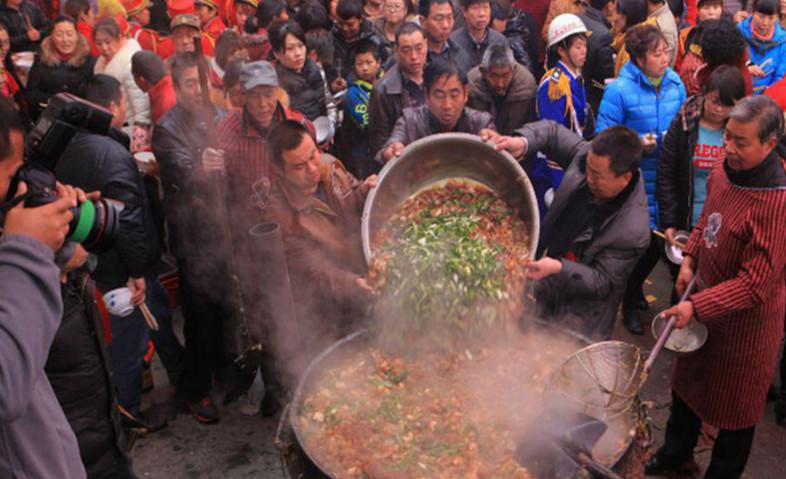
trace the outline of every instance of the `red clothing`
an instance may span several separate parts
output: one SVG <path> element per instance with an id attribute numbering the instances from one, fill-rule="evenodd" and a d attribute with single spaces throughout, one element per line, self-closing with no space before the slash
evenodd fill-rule
<path id="1" fill-rule="evenodd" d="M 91 48 L 91 55 L 97 57 L 99 54 L 95 46 L 93 35 L 93 30 L 92 26 L 84 22 L 78 21 L 76 25 L 79 33 L 83 35 L 88 42 Z"/>
<path id="2" fill-rule="evenodd" d="M 697 7 L 698 1 L 696 0 L 685 0 L 686 10 L 685 19 L 688 24 L 692 26 L 696 25 L 697 22 L 698 6 Z"/>
<path id="3" fill-rule="evenodd" d="M 13 76 L 9 71 L 5 70 L 3 73 L 4 77 L 4 81 L 2 87 L 0 90 L 0 95 L 9 99 L 13 100 L 14 95 L 19 91 L 19 86 L 15 80 Z"/>
<path id="4" fill-rule="evenodd" d="M 786 110 L 786 77 L 785 77 L 773 84 L 765 90 L 763 94 L 770 97 L 774 99 L 782 109 Z"/>
<path id="5" fill-rule="evenodd" d="M 708 328 L 708 340 L 702 348 L 688 356 L 676 359 L 672 388 L 703 421 L 722 429 L 743 429 L 755 425 L 762 417 L 784 331 L 784 316 L 786 312 L 786 232 L 786 187 L 746 188 L 732 184 L 725 173 L 722 162 L 718 162 L 708 178 L 707 199 L 697 226 L 692 231 L 685 253 L 697 259 L 699 272 L 704 289 L 689 296 L 695 307 L 696 319 Z"/>
<path id="6" fill-rule="evenodd" d="M 219 15 L 210 20 L 207 24 L 203 25 L 202 30 L 204 35 L 211 37 L 213 41 L 217 40 L 220 35 L 227 29 L 226 25 Z"/>
<path id="7" fill-rule="evenodd" d="M 216 130 L 218 143 L 218 147 L 226 152 L 228 178 L 232 179 L 234 190 L 247 197 L 252 194 L 252 187 L 254 183 L 263 177 L 270 178 L 270 163 L 269 152 L 265 132 L 260 133 L 252 126 L 245 110 L 239 112 L 235 112 L 222 119 L 218 124 Z M 303 115 L 280 105 L 275 115 L 274 123 L 286 119 L 301 122 L 307 121 Z"/>
<path id="8" fill-rule="evenodd" d="M 154 124 L 158 122 L 159 118 L 163 115 L 176 104 L 176 95 L 171 76 L 167 74 L 149 90 L 148 94 L 150 99 L 151 109 L 151 116 Z"/>

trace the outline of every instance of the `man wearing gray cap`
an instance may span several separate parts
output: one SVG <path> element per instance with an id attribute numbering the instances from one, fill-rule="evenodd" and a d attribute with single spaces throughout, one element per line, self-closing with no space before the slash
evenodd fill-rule
<path id="1" fill-rule="evenodd" d="M 243 109 L 224 118 L 217 126 L 218 148 L 225 152 L 228 189 L 236 195 L 236 204 L 243 206 L 244 211 L 238 213 L 245 219 L 253 218 L 259 214 L 246 215 L 245 207 L 254 208 L 254 201 L 250 201 L 255 192 L 253 184 L 265 185 L 263 178 L 270 178 L 270 154 L 267 142 L 267 134 L 275 125 L 284 120 L 293 120 L 306 125 L 313 133 L 313 125 L 299 113 L 285 107 L 279 102 L 280 92 L 279 83 L 275 69 L 268 61 L 256 61 L 243 65 L 239 82 L 243 91 L 244 103 Z M 260 191 L 263 197 L 257 199 L 263 201 L 265 191 Z"/>
<path id="2" fill-rule="evenodd" d="M 235 251 L 242 251 L 246 242 L 247 232 L 259 219 L 266 204 L 270 186 L 270 148 L 267 140 L 269 131 L 282 121 L 291 120 L 303 125 L 314 135 L 314 129 L 310 122 L 300 114 L 285 107 L 279 101 L 280 93 L 279 82 L 274 68 L 268 61 L 256 61 L 244 65 L 241 71 L 239 82 L 243 91 L 244 103 L 243 109 L 224 118 L 217 126 L 218 149 L 225 151 L 226 164 L 225 177 L 227 183 L 225 191 L 229 192 L 230 232 Z M 254 338 L 262 343 L 261 371 L 265 387 L 265 394 L 261 406 L 261 413 L 266 416 L 274 415 L 282 403 L 283 392 L 273 358 L 269 353 L 272 349 L 266 343 L 266 338 Z M 254 273 L 256 268 L 248 263 L 260 259 L 241 254 L 249 267 L 236 272 L 244 285 L 257 284 L 259 280 L 258 276 L 246 278 L 249 272 Z M 265 325 L 269 318 L 264 317 L 251 317 L 259 308 L 247 308 L 247 321 Z M 252 297 L 247 297 L 246 301 L 253 301 Z"/>

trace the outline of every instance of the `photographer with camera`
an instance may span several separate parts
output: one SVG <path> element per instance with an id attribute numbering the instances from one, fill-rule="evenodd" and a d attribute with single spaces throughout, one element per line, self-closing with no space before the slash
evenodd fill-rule
<path id="1" fill-rule="evenodd" d="M 0 239 L 0 477 L 57 478 L 84 478 L 85 474 L 75 436 L 65 417 L 43 370 L 53 338 L 59 326 L 63 312 L 59 280 L 59 270 L 54 260 L 54 252 L 60 249 L 69 231 L 69 224 L 73 218 L 71 209 L 87 200 L 84 192 L 57 183 L 56 189 L 57 199 L 43 206 L 28 208 L 23 200 L 13 207 L 6 201 Z M 0 99 L 0 198 L 6 198 L 13 179 L 22 165 L 24 146 L 22 122 L 13 107 L 4 99 Z M 23 182 L 16 186 L 17 197 L 27 193 L 27 185 Z"/>
<path id="2" fill-rule="evenodd" d="M 98 74 L 85 84 L 85 99 L 107 109 L 112 114 L 111 127 L 106 134 L 81 131 L 75 134 L 61 155 L 54 169 L 59 180 L 82 188 L 88 191 L 100 191 L 103 198 L 123 203 L 116 240 L 97 254 L 98 262 L 92 276 L 101 291 L 107 293 L 127 286 L 131 293 L 131 302 L 134 307 L 123 317 L 110 309 L 112 340 L 110 347 L 111 359 L 119 403 L 148 429 L 155 430 L 165 426 L 163 419 L 150 417 L 144 420 L 141 414 L 143 358 L 151 335 L 139 306 L 145 303 L 157 319 L 160 329 L 152 337 L 172 382 L 177 382 L 177 365 L 182 349 L 171 329 L 171 315 L 165 290 L 153 274 L 160 258 L 161 248 L 149 201 L 145 193 L 142 177 L 128 149 L 128 137 L 119 130 L 125 120 L 125 96 L 120 83 L 112 77 Z"/>

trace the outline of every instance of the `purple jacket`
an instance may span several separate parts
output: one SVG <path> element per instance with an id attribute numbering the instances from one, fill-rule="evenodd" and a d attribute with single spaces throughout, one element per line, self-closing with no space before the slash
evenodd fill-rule
<path id="1" fill-rule="evenodd" d="M 49 478 L 73 479 L 84 478 L 86 474 L 81 461 L 76 438 L 64 415 L 44 372 L 44 367 L 52 341 L 61 321 L 63 310 L 58 270 L 51 250 L 32 238 L 21 236 L 2 236 L 0 240 L 0 477 Z"/>

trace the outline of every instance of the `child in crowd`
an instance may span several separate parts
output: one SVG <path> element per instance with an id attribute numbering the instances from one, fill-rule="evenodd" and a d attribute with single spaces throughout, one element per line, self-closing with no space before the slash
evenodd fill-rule
<path id="1" fill-rule="evenodd" d="M 354 51 L 353 73 L 348 88 L 344 105 L 345 119 L 344 121 L 350 133 L 345 136 L 351 140 L 352 172 L 357 178 L 362 179 L 377 172 L 379 165 L 371 161 L 371 155 L 369 139 L 367 132 L 369 120 L 368 106 L 371 92 L 375 83 L 382 76 L 381 58 L 378 46 L 372 40 L 366 39 L 359 42 Z"/>

